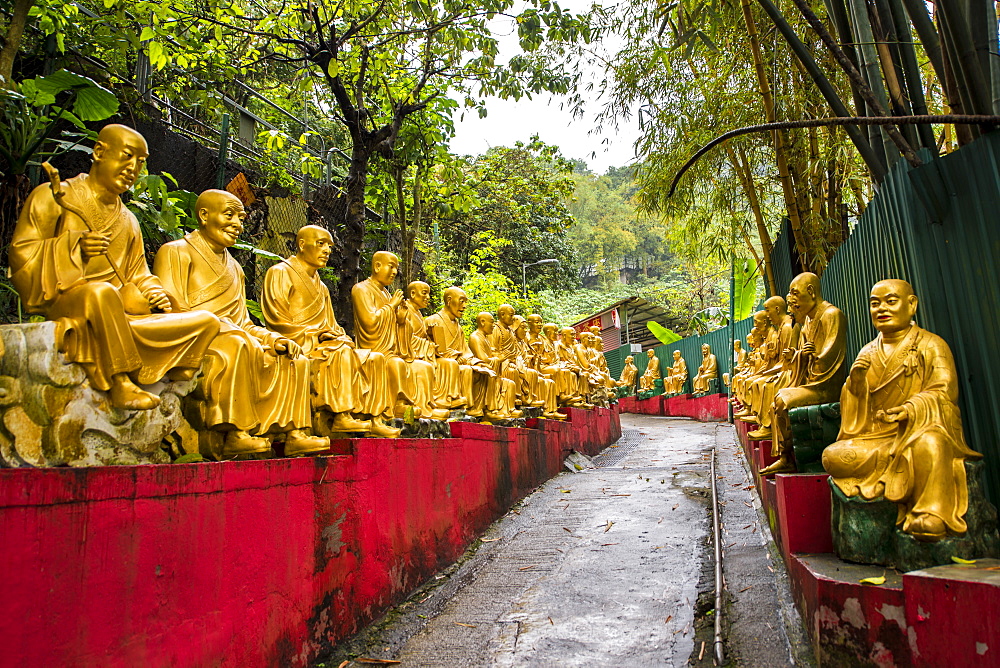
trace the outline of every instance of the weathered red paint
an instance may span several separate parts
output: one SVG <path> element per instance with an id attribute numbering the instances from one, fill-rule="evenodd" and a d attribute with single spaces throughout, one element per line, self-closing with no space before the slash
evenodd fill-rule
<path id="1" fill-rule="evenodd" d="M 681 417 L 690 417 L 700 421 L 728 421 L 728 397 L 723 394 L 714 394 L 698 397 L 687 394 L 674 397 L 665 397 L 663 403 L 663 410 L 665 415 Z"/>
<path id="2" fill-rule="evenodd" d="M 77 469 L 0 469 L 0 568 L 5 582 L 0 602 L 0 666 L 305 666 L 333 644 L 358 630 L 460 555 L 475 536 L 533 488 L 560 470 L 569 428 L 542 420 L 540 429 L 508 429 L 468 425 L 470 437 L 443 439 L 356 439 L 335 444 L 350 455 L 260 461 Z M 572 433 L 587 435 L 588 448 L 620 431 L 614 409 L 574 414 Z"/>
<path id="3" fill-rule="evenodd" d="M 757 429 L 759 426 L 753 423 L 748 423 L 738 419 L 734 421 L 738 440 L 743 446 L 745 451 L 749 453 L 749 445 L 751 442 L 747 436 L 748 433 Z"/>
<path id="4" fill-rule="evenodd" d="M 787 555 L 798 553 L 829 553 L 833 551 L 831 532 L 831 495 L 828 482 L 829 474 L 779 474 L 774 476 L 776 485 L 778 523 L 781 542 L 785 549 Z"/>

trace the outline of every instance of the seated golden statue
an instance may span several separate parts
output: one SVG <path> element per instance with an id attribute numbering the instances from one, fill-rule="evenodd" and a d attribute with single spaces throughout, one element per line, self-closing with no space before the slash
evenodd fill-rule
<path id="1" fill-rule="evenodd" d="M 732 376 L 734 376 L 742 371 L 747 357 L 746 351 L 743 349 L 741 340 L 737 339 L 733 341 L 733 371 Z M 731 374 L 725 371 L 723 378 L 724 383 L 727 387 L 731 386 Z"/>
<path id="2" fill-rule="evenodd" d="M 421 281 L 413 281 L 407 287 L 408 298 L 403 302 L 406 309 L 406 320 L 404 326 L 400 331 L 400 344 L 406 351 L 402 356 L 408 362 L 414 359 L 426 360 L 434 366 L 433 406 L 427 406 L 428 410 L 461 408 L 467 406 L 468 400 L 463 393 L 462 369 L 458 360 L 450 357 L 438 357 L 436 344 L 431 339 L 421 310 L 429 305 L 430 297 L 430 285 Z"/>
<path id="3" fill-rule="evenodd" d="M 673 358 L 674 362 L 667 376 L 664 381 L 664 393 L 670 395 L 683 393 L 685 383 L 688 376 L 688 371 L 686 362 L 678 349 L 673 352 Z"/>
<path id="4" fill-rule="evenodd" d="M 504 377 L 510 378 L 515 384 L 517 405 L 532 407 L 540 407 L 544 405 L 544 401 L 540 397 L 538 389 L 539 373 L 533 369 L 526 366 L 520 358 L 520 349 L 513 331 L 515 313 L 513 307 L 508 304 L 504 304 L 498 307 L 492 338 L 494 349 L 504 361 Z"/>
<path id="5" fill-rule="evenodd" d="M 197 393 L 200 420 L 205 428 L 225 434 L 221 456 L 266 452 L 270 447 L 268 436 L 284 434 L 286 455 L 306 454 L 329 449 L 329 439 L 307 434 L 311 426 L 310 359 L 300 355 L 301 347 L 288 337 L 256 325 L 251 321 L 246 305 L 244 271 L 228 251 L 242 233 L 245 211 L 241 200 L 226 191 L 208 190 L 200 195 L 195 206 L 199 229 L 161 247 L 154 260 L 154 270 L 168 292 L 177 311 L 204 309 L 213 312 L 221 322 L 221 330 L 209 347 Z"/>
<path id="6" fill-rule="evenodd" d="M 580 359 L 576 339 L 576 330 L 572 327 L 564 327 L 558 330 L 558 339 L 553 343 L 556 353 L 561 363 L 576 375 L 578 392 L 584 400 L 580 407 L 593 408 L 590 396 L 592 390 L 592 385 L 589 366 L 589 359 Z"/>
<path id="7" fill-rule="evenodd" d="M 555 380 L 548 377 L 539 370 L 539 359 L 538 350 L 531 347 L 528 340 L 528 329 L 526 319 L 516 314 L 513 318 L 512 330 L 519 347 L 519 364 L 534 371 L 537 375 L 537 381 L 535 398 L 541 400 L 543 408 L 542 417 L 550 419 L 565 419 L 565 415 L 558 412 L 558 396 Z"/>
<path id="8" fill-rule="evenodd" d="M 321 415 L 316 416 L 323 424 L 324 432 L 370 432 L 372 436 L 397 437 L 400 431 L 385 424 L 382 420 L 391 407 L 386 382 L 385 358 L 381 353 L 356 349 L 354 342 L 337 323 L 329 291 L 321 280 L 318 271 L 327 264 L 333 242 L 330 232 L 320 226 L 311 225 L 300 228 L 296 238 L 298 253 L 272 267 L 266 272 L 261 299 L 261 310 L 268 327 L 296 343 L 311 362 L 313 409 L 332 413 L 332 421 Z"/>
<path id="9" fill-rule="evenodd" d="M 846 373 L 846 318 L 839 308 L 825 301 L 822 296 L 819 277 L 812 273 L 806 272 L 795 277 L 790 286 L 787 301 L 796 322 L 801 323 L 800 348 L 794 352 L 790 361 L 795 379 L 790 385 L 778 391 L 772 404 L 772 453 L 777 459 L 773 464 L 760 471 L 764 475 L 795 470 L 791 450 L 788 411 L 793 408 L 828 403 L 836 400 L 843 385 Z"/>
<path id="10" fill-rule="evenodd" d="M 594 365 L 597 369 L 601 377 L 602 384 L 607 390 L 616 387 L 616 383 L 610 374 L 606 358 L 604 354 L 604 344 L 600 332 L 601 328 L 597 326 L 593 326 L 589 328 L 590 334 L 589 343 Z"/>
<path id="11" fill-rule="evenodd" d="M 734 384 L 734 394 L 739 405 L 739 409 L 734 412 L 734 417 L 745 421 L 756 422 L 757 417 L 754 413 L 752 405 L 751 387 L 756 380 L 779 361 L 778 338 L 778 333 L 772 324 L 767 309 L 756 312 L 753 317 L 754 325 L 748 338 L 752 349 L 750 357 L 750 363 L 745 373 L 741 374 Z"/>
<path id="12" fill-rule="evenodd" d="M 693 381 L 693 393 L 707 393 L 710 388 L 709 381 L 718 378 L 718 364 L 716 356 L 711 353 L 711 349 L 709 344 L 703 344 L 702 347 L 703 360 Z"/>
<path id="13" fill-rule="evenodd" d="M 647 391 L 655 389 L 655 381 L 660 379 L 660 364 L 653 349 L 649 349 L 647 353 L 648 360 L 646 369 L 644 373 L 641 377 L 639 387 L 640 391 Z"/>
<path id="14" fill-rule="evenodd" d="M 528 342 L 534 351 L 537 359 L 536 368 L 546 377 L 555 380 L 559 406 L 570 406 L 579 405 L 582 401 L 578 394 L 578 386 L 575 375 L 560 362 L 554 346 L 555 334 L 558 328 L 554 323 L 543 324 L 542 317 L 538 314 L 531 314 L 527 317 L 528 333 Z M 551 339 L 547 332 L 551 331 Z"/>
<path id="15" fill-rule="evenodd" d="M 768 360 L 769 367 L 758 374 L 747 389 L 748 406 L 750 415 L 741 419 L 759 424 L 759 428 L 749 433 L 748 438 L 755 440 L 768 439 L 772 437 L 771 422 L 771 407 L 778 391 L 794 384 L 796 377 L 796 371 L 793 363 L 794 351 L 797 347 L 801 328 L 787 312 L 785 300 L 778 296 L 772 296 L 764 304 L 772 326 L 771 345 L 777 354 Z"/>
<path id="16" fill-rule="evenodd" d="M 496 374 L 489 366 L 475 356 L 471 351 L 459 321 L 465 310 L 468 300 L 466 293 L 459 287 L 454 286 L 446 289 L 442 296 L 444 304 L 440 311 L 425 318 L 425 322 L 430 340 L 434 342 L 438 359 L 450 359 L 458 362 L 462 395 L 467 401 L 467 415 L 474 417 L 482 417 L 487 410 L 494 410 L 499 404 L 498 394 L 501 386 Z"/>
<path id="17" fill-rule="evenodd" d="M 966 446 L 959 413 L 957 373 L 950 348 L 942 338 L 917 326 L 913 320 L 919 302 L 909 283 L 901 280 L 880 281 L 872 288 L 869 302 L 871 319 L 879 335 L 859 352 L 840 395 L 842 420 L 839 440 L 823 450 L 822 463 L 834 482 L 847 497 L 859 496 L 869 501 L 883 496 L 898 505 L 897 527 L 921 541 L 938 541 L 949 534 L 962 535 L 968 529 L 964 518 L 968 505 L 968 489 L 964 461 L 983 457 Z"/>
<path id="18" fill-rule="evenodd" d="M 111 406 L 133 410 L 149 410 L 159 405 L 160 398 L 136 386 L 155 383 L 166 376 L 174 380 L 192 379 L 220 325 L 217 318 L 209 312 L 172 313 L 170 300 L 159 280 L 149 272 L 138 221 L 119 199 L 139 175 L 148 156 L 147 142 L 139 133 L 123 125 L 107 125 L 99 132 L 89 173 L 61 182 L 53 169 L 51 173 L 52 183 L 36 187 L 28 196 L 16 224 L 9 253 L 11 280 L 26 311 L 59 323 L 58 345 L 69 361 L 82 365 L 93 388 L 107 393 Z M 151 307 L 164 313 L 149 316 Z"/>
<path id="19" fill-rule="evenodd" d="M 491 406 L 487 405 L 486 417 L 490 419 L 502 419 L 517 418 L 522 416 L 522 412 L 515 407 L 516 390 L 514 381 L 504 375 L 505 360 L 493 348 L 493 332 L 495 325 L 495 321 L 491 313 L 481 312 L 476 319 L 477 329 L 470 335 L 468 344 L 473 355 L 496 374 L 495 382 L 497 386 L 495 403 Z"/>
<path id="20" fill-rule="evenodd" d="M 637 367 L 635 366 L 633 356 L 630 355 L 625 358 L 625 364 L 619 379 L 616 384 L 619 387 L 625 387 L 634 388 L 636 383 L 637 371 Z"/>
<path id="21" fill-rule="evenodd" d="M 405 326 L 408 312 L 403 304 L 404 297 L 401 289 L 389 294 L 388 287 L 392 285 L 398 273 L 399 258 L 395 254 L 385 251 L 378 251 L 373 255 L 371 276 L 353 287 L 352 292 L 355 326 L 355 338 L 359 347 L 382 353 L 386 358 L 389 394 L 393 404 L 393 416 L 403 417 L 407 407 L 411 406 L 416 417 L 445 420 L 449 411 L 433 407 L 434 367 L 430 362 L 417 358 L 407 361 L 401 355 L 399 329 Z"/>

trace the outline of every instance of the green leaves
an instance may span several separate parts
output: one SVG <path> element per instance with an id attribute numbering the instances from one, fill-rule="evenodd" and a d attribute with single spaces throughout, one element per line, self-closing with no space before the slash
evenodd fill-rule
<path id="1" fill-rule="evenodd" d="M 661 343 L 666 345 L 680 340 L 682 337 L 678 334 L 654 321 L 650 321 L 646 323 L 647 327 L 650 331 Z"/>
<path id="2" fill-rule="evenodd" d="M 89 122 L 103 120 L 117 113 L 119 106 L 118 100 L 112 92 L 86 77 L 63 70 L 59 70 L 47 76 L 31 80 L 40 97 L 34 101 L 36 106 L 54 104 L 58 95 L 66 91 L 76 95 L 67 109 L 81 120 Z"/>
<path id="3" fill-rule="evenodd" d="M 745 260 L 736 263 L 734 271 L 734 293 L 733 298 L 734 310 L 733 321 L 737 322 L 750 316 L 757 301 L 756 296 L 757 268 Z"/>

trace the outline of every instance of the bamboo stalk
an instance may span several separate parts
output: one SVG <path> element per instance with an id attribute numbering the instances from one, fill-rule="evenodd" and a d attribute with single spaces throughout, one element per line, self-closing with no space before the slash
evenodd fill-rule
<path id="1" fill-rule="evenodd" d="M 912 109 L 912 113 L 916 115 L 924 115 L 928 113 L 926 101 L 923 90 L 923 83 L 909 26 L 907 22 L 901 0 L 887 0 L 887 5 L 892 17 L 896 35 L 899 42 L 899 51 L 901 58 L 901 66 Z M 935 153 L 937 149 L 932 126 L 918 125 L 917 130 L 921 145 Z"/>

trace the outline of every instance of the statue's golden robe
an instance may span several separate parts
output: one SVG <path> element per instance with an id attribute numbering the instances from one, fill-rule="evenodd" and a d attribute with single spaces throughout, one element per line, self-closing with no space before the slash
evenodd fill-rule
<path id="1" fill-rule="evenodd" d="M 654 354 L 654 356 L 649 358 L 646 369 L 640 379 L 640 390 L 653 390 L 655 386 L 655 381 L 660 379 L 660 365 L 658 357 Z"/>
<path id="2" fill-rule="evenodd" d="M 560 399 L 567 401 L 578 393 L 578 385 L 575 374 L 567 368 L 560 361 L 553 342 L 542 333 L 537 336 L 529 338 L 529 344 L 537 351 L 535 367 L 541 374 L 555 381 L 557 394 Z"/>
<path id="3" fill-rule="evenodd" d="M 710 381 L 718 377 L 718 364 L 716 355 L 710 353 L 707 358 L 703 358 L 702 364 L 699 368 L 698 373 L 693 380 L 693 391 L 696 393 L 708 393 Z"/>
<path id="4" fill-rule="evenodd" d="M 757 423 L 762 427 L 770 427 L 772 419 L 771 407 L 778 391 L 793 385 L 798 374 L 794 360 L 785 360 L 783 354 L 786 349 L 795 349 L 798 345 L 800 328 L 790 316 L 786 316 L 780 328 L 778 327 L 773 349 L 774 353 L 766 362 L 769 366 L 765 371 L 749 384 L 747 392 L 750 410 L 757 419 Z"/>
<path id="5" fill-rule="evenodd" d="M 419 404 L 423 410 L 426 405 L 427 411 L 436 408 L 456 408 L 466 404 L 462 392 L 462 382 L 460 366 L 456 360 L 446 357 L 439 358 L 434 342 L 430 338 L 423 314 L 407 299 L 404 303 L 406 310 L 406 319 L 397 332 L 402 357 L 407 363 L 419 360 L 427 364 L 421 365 L 423 373 L 430 373 L 432 377 L 432 396 L 422 397 Z"/>
<path id="6" fill-rule="evenodd" d="M 636 382 L 637 368 L 633 361 L 629 361 L 623 368 L 617 385 L 624 387 L 634 387 Z"/>
<path id="7" fill-rule="evenodd" d="M 225 430 L 238 429 L 261 435 L 311 426 L 310 395 L 310 364 L 308 358 L 274 354 L 272 346 L 282 335 L 254 324 L 247 311 L 243 269 L 229 253 L 216 254 L 197 230 L 178 240 L 162 245 L 154 260 L 154 270 L 173 299 L 175 310 L 205 309 L 215 314 L 222 322 L 220 333 L 213 341 L 206 356 L 197 395 L 201 400 L 202 419 L 207 427 Z"/>
<path id="8" fill-rule="evenodd" d="M 318 275 L 309 276 L 308 267 L 297 257 L 293 256 L 269 268 L 265 278 L 261 302 L 262 313 L 269 328 L 298 343 L 311 361 L 313 408 L 323 408 L 334 413 L 346 412 L 380 416 L 390 408 L 384 355 L 370 350 L 356 349 L 336 320 L 329 291 Z M 331 333 L 335 338 L 319 342 L 319 335 Z"/>
<path id="9" fill-rule="evenodd" d="M 514 381 L 503 375 L 505 362 L 494 349 L 491 338 L 482 331 L 477 329 L 470 335 L 468 345 L 474 356 L 480 360 L 482 364 L 494 371 L 496 377 L 490 379 L 491 384 L 496 386 L 495 392 L 490 392 L 487 402 L 487 410 L 500 412 L 505 415 L 509 415 L 515 408 L 516 387 Z M 490 402 L 491 398 L 494 402 L 491 406 Z"/>
<path id="10" fill-rule="evenodd" d="M 684 384 L 688 377 L 688 371 L 686 362 L 684 358 L 680 357 L 672 366 L 668 375 L 664 381 L 664 389 L 666 394 L 677 394 L 683 392 Z"/>
<path id="11" fill-rule="evenodd" d="M 538 403 L 540 396 L 538 390 L 538 372 L 524 365 L 520 355 L 520 347 L 514 333 L 501 322 L 497 321 L 491 338 L 491 342 L 495 351 L 504 362 L 504 377 L 515 383 L 515 389 L 518 403 L 526 405 Z"/>
<path id="12" fill-rule="evenodd" d="M 968 495 L 965 460 L 983 457 L 966 446 L 957 405 L 958 386 L 952 353 L 943 339 L 914 325 L 890 355 L 886 356 L 881 347 L 881 335 L 859 351 L 858 359 L 867 359 L 871 365 L 859 387 L 844 386 L 841 395 L 842 424 L 838 440 L 824 450 L 822 460 L 833 481 L 846 496 L 859 496 L 868 500 L 883 496 L 899 505 L 897 524 L 906 532 L 912 519 L 922 513 L 939 517 L 952 533 L 961 534 L 968 529 L 964 517 L 968 507 Z M 907 421 L 892 423 L 876 419 L 877 412 L 904 405 L 910 417 Z"/>
<path id="13" fill-rule="evenodd" d="M 474 373 L 472 366 L 481 363 L 472 353 L 459 322 L 442 313 L 438 312 L 426 317 L 424 321 L 428 339 L 434 343 L 438 362 L 452 359 L 458 366 L 460 393 L 466 400 L 468 414 L 479 417 L 488 406 L 496 405 L 497 383 L 484 374 Z"/>
<path id="14" fill-rule="evenodd" d="M 36 188 L 28 197 L 18 219 L 9 254 L 11 278 L 27 313 L 40 314 L 59 323 L 60 349 L 72 361 L 83 366 L 93 387 L 107 392 L 113 374 L 128 373 L 140 384 L 156 383 L 173 367 L 198 368 L 210 343 L 220 327 L 217 318 L 206 311 L 140 316 L 126 315 L 118 288 L 123 287 L 105 256 L 95 257 L 84 263 L 79 243 L 88 226 L 76 214 L 65 212 L 55 201 L 48 184 Z M 126 279 L 143 294 L 162 285 L 147 267 L 140 229 L 135 216 L 118 201 L 115 211 L 105 219 L 85 184 L 89 177 L 83 174 L 62 183 L 66 204 L 86 213 L 96 231 L 110 236 L 108 253 Z"/>

